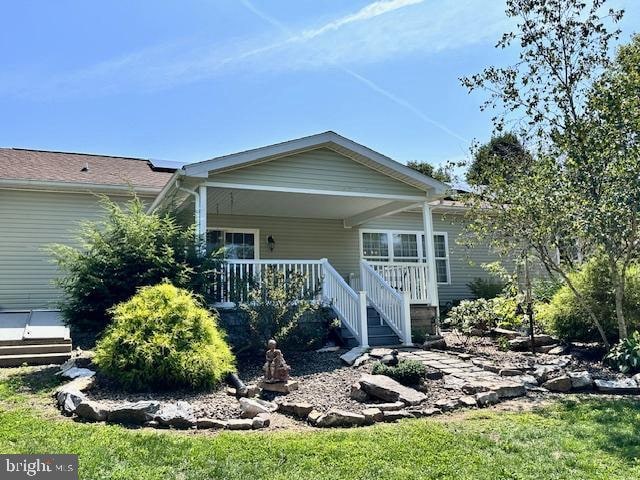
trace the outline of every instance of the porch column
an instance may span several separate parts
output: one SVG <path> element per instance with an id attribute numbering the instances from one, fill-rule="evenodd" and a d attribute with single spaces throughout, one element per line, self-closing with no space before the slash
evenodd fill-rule
<path id="1" fill-rule="evenodd" d="M 207 187 L 201 184 L 198 188 L 198 196 L 196 200 L 196 234 L 198 242 L 206 242 L 207 222 Z"/>
<path id="2" fill-rule="evenodd" d="M 424 202 L 422 207 L 425 241 L 426 257 L 428 269 L 428 297 L 432 305 L 436 307 L 436 315 L 439 316 L 439 308 L 438 291 L 436 270 L 433 223 L 432 218 L 432 207 L 426 202 Z"/>

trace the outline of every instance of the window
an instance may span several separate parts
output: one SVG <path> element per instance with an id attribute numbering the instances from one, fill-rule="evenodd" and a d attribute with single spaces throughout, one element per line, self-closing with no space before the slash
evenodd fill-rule
<path id="1" fill-rule="evenodd" d="M 363 257 L 368 260 L 375 261 L 389 261 L 389 255 L 388 236 L 386 233 L 364 232 L 362 238 Z"/>
<path id="2" fill-rule="evenodd" d="M 426 251 L 423 232 L 387 231 L 362 231 L 362 258 L 372 262 L 394 262 L 398 263 L 407 262 L 426 262 Z M 434 246 L 437 283 L 450 283 L 450 274 L 447 233 L 434 233 Z"/>
<path id="3" fill-rule="evenodd" d="M 207 232 L 207 249 L 210 251 L 225 247 L 225 257 L 231 259 L 254 259 L 258 258 L 257 245 L 258 232 L 254 230 L 222 229 L 212 229 Z"/>

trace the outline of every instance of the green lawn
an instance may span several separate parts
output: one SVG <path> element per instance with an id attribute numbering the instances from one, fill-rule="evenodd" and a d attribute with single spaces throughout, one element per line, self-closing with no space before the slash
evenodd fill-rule
<path id="1" fill-rule="evenodd" d="M 464 418 L 416 420 L 368 428 L 300 433 L 227 433 L 211 436 L 188 433 L 137 431 L 115 426 L 81 424 L 67 420 L 60 421 L 51 409 L 44 408 L 53 384 L 49 374 L 34 374 L 27 370 L 15 370 L 9 375 L 0 373 L 0 453 L 79 453 L 81 479 L 260 479 L 446 479 L 631 479 L 640 479 L 640 402 L 621 399 L 610 400 L 600 399 L 564 402 L 537 412 L 511 413 L 474 412 Z"/>

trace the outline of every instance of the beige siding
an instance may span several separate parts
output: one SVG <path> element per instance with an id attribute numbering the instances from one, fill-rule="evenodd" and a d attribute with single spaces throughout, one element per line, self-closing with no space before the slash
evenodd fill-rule
<path id="1" fill-rule="evenodd" d="M 314 259 L 327 258 L 330 262 L 343 276 L 359 271 L 359 245 L 357 229 L 344 229 L 342 220 L 288 218 L 283 217 L 213 215 L 208 215 L 208 227 L 227 228 L 242 228 L 259 229 L 259 250 L 261 259 Z M 267 239 L 271 235 L 275 241 L 275 247 L 273 251 L 268 250 Z"/>
<path id="2" fill-rule="evenodd" d="M 359 270 L 360 249 L 359 228 L 372 228 L 423 231 L 422 213 L 404 213 L 381 218 L 356 228 L 345 229 L 341 220 L 306 219 L 279 217 L 208 215 L 208 226 L 217 227 L 260 229 L 260 258 L 265 259 L 317 259 L 326 257 L 341 274 L 346 277 L 351 273 L 357 274 Z M 467 284 L 477 277 L 487 277 L 487 273 L 481 267 L 482 263 L 494 261 L 498 258 L 486 247 L 470 250 L 457 243 L 463 229 L 465 219 L 460 215 L 448 215 L 434 214 L 434 231 L 447 233 L 448 239 L 451 280 L 450 285 L 439 285 L 439 296 L 441 304 L 471 296 Z M 269 251 L 266 240 L 270 234 L 275 239 L 276 245 L 273 252 Z"/>
<path id="3" fill-rule="evenodd" d="M 240 184 L 263 185 L 275 187 L 290 187 L 306 189 L 353 192 L 364 192 L 391 195 L 415 195 L 424 197 L 424 192 L 356 162 L 329 149 L 323 148 L 286 157 L 210 176 L 211 181 Z"/>
<path id="4" fill-rule="evenodd" d="M 54 243 L 74 244 L 74 234 L 80 222 L 99 218 L 101 211 L 95 196 L 88 194 L 63 193 L 9 190 L 0 189 L 0 309 L 14 309 L 55 307 L 61 297 L 59 292 L 51 283 L 57 273 L 57 268 L 50 262 L 50 255 L 43 250 L 46 245 Z M 112 197 L 117 201 L 124 201 L 126 197 Z"/>

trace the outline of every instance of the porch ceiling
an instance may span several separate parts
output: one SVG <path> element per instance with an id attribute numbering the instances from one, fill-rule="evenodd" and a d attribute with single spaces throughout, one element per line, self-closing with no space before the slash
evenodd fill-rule
<path id="1" fill-rule="evenodd" d="M 306 218 L 345 219 L 388 205 L 398 203 L 388 199 L 357 197 L 350 197 L 320 194 L 309 194 L 267 191 L 218 188 L 209 187 L 207 194 L 207 210 L 210 215 L 221 214 L 267 216 Z M 407 207 L 411 206 L 412 202 L 406 202 Z"/>

